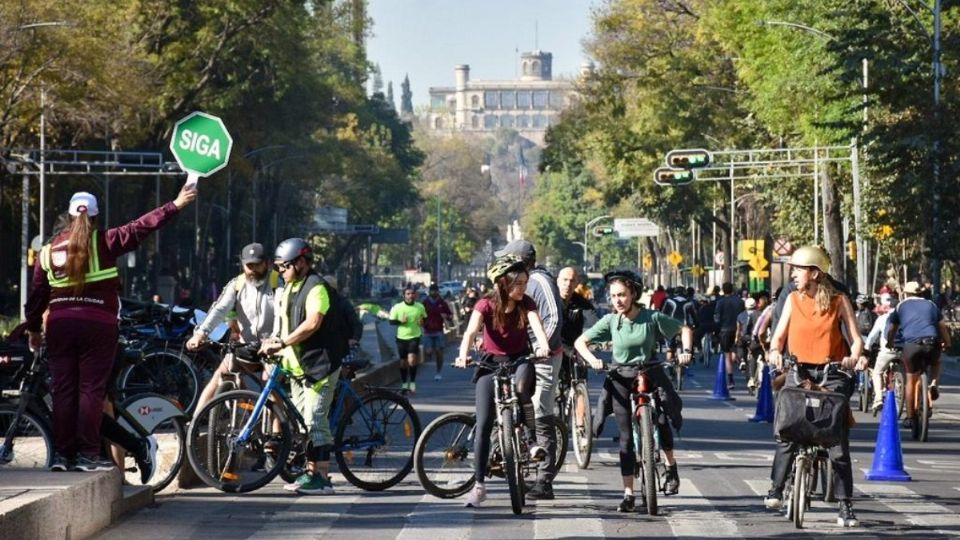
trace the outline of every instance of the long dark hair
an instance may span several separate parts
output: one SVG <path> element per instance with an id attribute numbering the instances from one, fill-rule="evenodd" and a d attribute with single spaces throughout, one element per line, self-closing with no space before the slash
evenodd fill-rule
<path id="1" fill-rule="evenodd" d="M 506 309 L 510 301 L 509 294 L 510 290 L 521 274 L 529 277 L 528 271 L 519 269 L 508 272 L 500 277 L 494 282 L 494 286 L 488 297 L 493 306 L 493 321 L 495 329 L 503 331 L 506 327 L 507 317 Z M 527 310 L 523 306 L 523 302 L 516 302 L 515 308 L 520 315 L 518 320 L 517 329 L 526 329 Z"/>
<path id="2" fill-rule="evenodd" d="M 78 294 L 85 284 L 85 278 L 89 265 L 92 233 L 95 226 L 94 222 L 85 212 L 81 212 L 78 216 L 74 217 L 69 229 L 69 236 L 67 248 L 67 257 L 64 269 L 66 275 L 74 285 L 74 292 Z"/>

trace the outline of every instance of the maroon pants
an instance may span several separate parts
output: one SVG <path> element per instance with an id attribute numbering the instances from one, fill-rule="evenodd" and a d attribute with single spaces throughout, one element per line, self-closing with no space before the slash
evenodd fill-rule
<path id="1" fill-rule="evenodd" d="M 101 452 L 101 416 L 107 387 L 118 344 L 118 325 L 79 319 L 56 319 L 48 322 L 46 339 L 50 370 L 53 380 L 52 388 L 55 448 L 60 455 L 68 459 L 80 454 L 90 457 L 99 456 Z"/>

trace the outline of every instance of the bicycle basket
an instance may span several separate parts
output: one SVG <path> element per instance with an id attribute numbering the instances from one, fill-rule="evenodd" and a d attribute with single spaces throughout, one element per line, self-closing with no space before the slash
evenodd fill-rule
<path id="1" fill-rule="evenodd" d="M 833 392 L 806 390 L 802 388 L 786 387 L 779 391 L 777 399 L 774 423 L 774 431 L 779 440 L 806 445 L 817 445 L 828 448 L 839 444 L 846 429 L 849 415 L 849 401 L 844 394 Z"/>

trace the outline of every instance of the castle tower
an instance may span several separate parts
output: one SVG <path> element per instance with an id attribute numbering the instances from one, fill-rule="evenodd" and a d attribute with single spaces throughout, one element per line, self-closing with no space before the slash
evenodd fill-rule
<path id="1" fill-rule="evenodd" d="M 552 53 L 535 50 L 535 51 L 521 53 L 520 65 L 521 81 L 547 81 L 552 80 Z"/>

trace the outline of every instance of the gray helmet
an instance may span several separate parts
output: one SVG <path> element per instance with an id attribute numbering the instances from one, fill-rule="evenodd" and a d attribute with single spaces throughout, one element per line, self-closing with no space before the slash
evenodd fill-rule
<path id="1" fill-rule="evenodd" d="M 290 262 L 302 256 L 308 259 L 312 259 L 312 250 L 304 239 L 295 237 L 284 240 L 276 247 L 274 258 L 274 262 Z"/>

